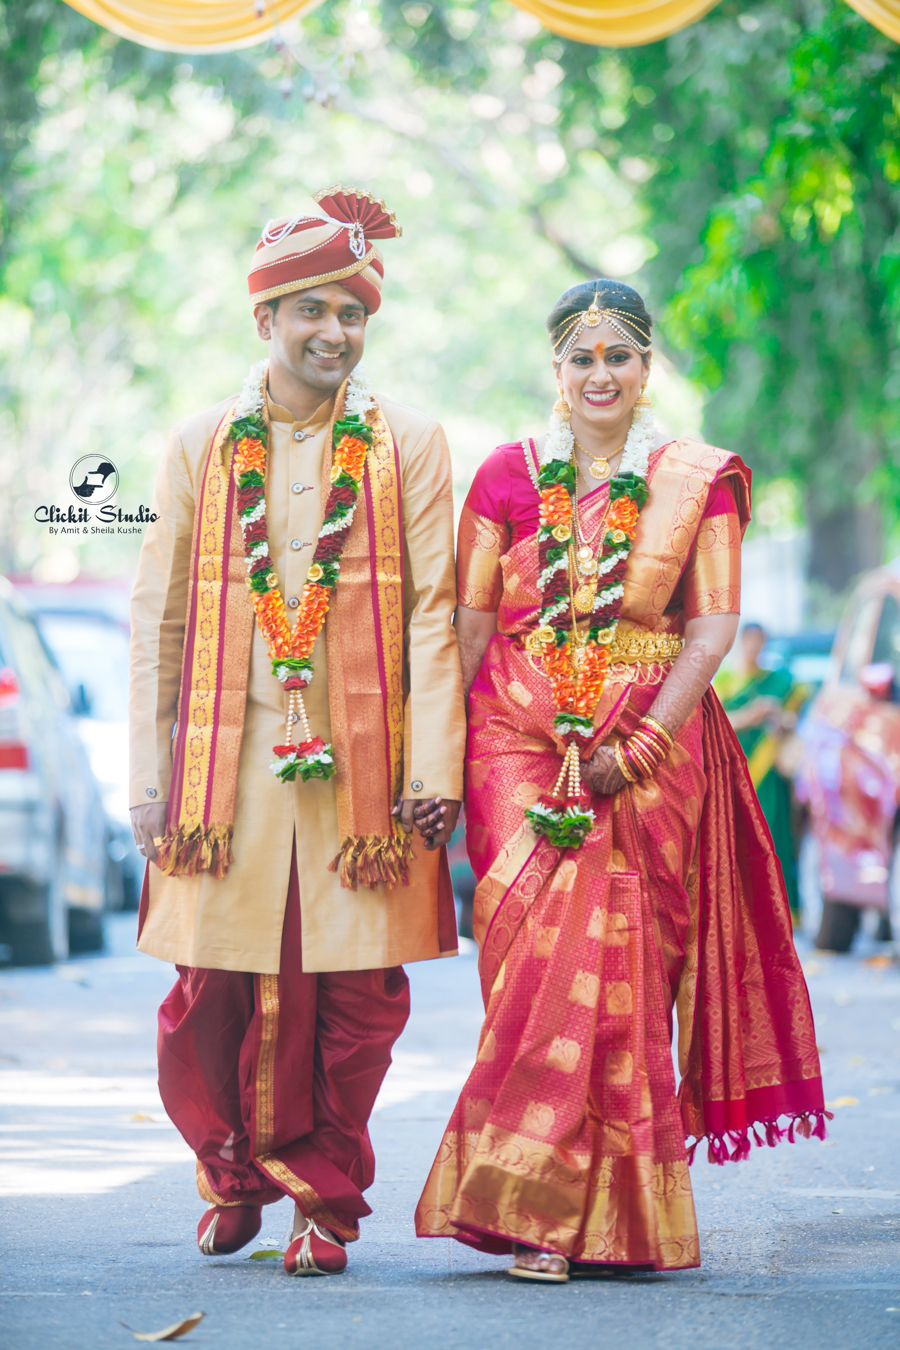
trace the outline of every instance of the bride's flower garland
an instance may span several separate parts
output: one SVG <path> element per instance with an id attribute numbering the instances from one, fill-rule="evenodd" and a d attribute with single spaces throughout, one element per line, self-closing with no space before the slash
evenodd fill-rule
<path id="1" fill-rule="evenodd" d="M 642 408 L 635 412 L 618 472 L 609 483 L 610 506 L 598 561 L 598 586 L 588 632 L 583 642 L 577 640 L 572 601 L 572 539 L 576 482 L 573 435 L 569 424 L 554 410 L 542 455 L 538 481 L 540 504 L 538 585 L 543 596 L 538 626 L 530 641 L 531 650 L 540 657 L 550 682 L 555 707 L 554 726 L 568 748 L 554 793 L 544 795 L 525 814 L 535 831 L 560 848 L 578 848 L 593 827 L 594 815 L 580 791 L 580 746 L 594 735 L 593 716 L 603 690 L 608 668 L 608 649 L 616 634 L 624 593 L 622 582 L 639 515 L 648 495 L 647 468 L 658 435 L 652 415 Z"/>
<path id="2" fill-rule="evenodd" d="M 302 592 L 296 621 L 292 630 L 270 554 L 266 518 L 265 483 L 268 428 L 263 414 L 268 363 L 262 361 L 251 368 L 234 412 L 228 434 L 234 442 L 233 471 L 250 590 L 259 628 L 268 644 L 273 673 L 289 695 L 286 745 L 272 747 L 276 758 L 270 768 L 284 782 L 315 777 L 329 779 L 335 774 L 332 746 L 311 733 L 302 699 L 302 693 L 314 676 L 312 653 L 339 579 L 340 560 L 354 514 L 373 433 L 363 418 L 375 405 L 362 366 L 357 366 L 347 390 L 344 414 L 334 425 L 331 485 L 314 554 Z M 292 743 L 294 722 L 301 722 L 305 738 L 299 746 Z"/>

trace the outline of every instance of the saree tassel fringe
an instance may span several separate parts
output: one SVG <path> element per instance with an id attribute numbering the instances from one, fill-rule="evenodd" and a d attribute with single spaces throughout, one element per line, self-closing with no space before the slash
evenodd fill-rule
<path id="1" fill-rule="evenodd" d="M 355 891 L 361 886 L 374 889 L 381 884 L 392 886 L 399 884 L 409 885 L 409 864 L 412 857 L 412 838 L 404 833 L 387 837 L 376 835 L 345 836 L 341 842 L 340 851 L 328 866 L 332 873 L 340 872 L 340 881 L 343 888 Z"/>
<path id="2" fill-rule="evenodd" d="M 794 1144 L 796 1135 L 806 1138 L 815 1137 L 821 1140 L 826 1138 L 826 1120 L 833 1120 L 833 1113 L 824 1109 L 796 1114 L 790 1117 L 787 1128 L 780 1127 L 775 1118 L 757 1122 L 742 1131 L 729 1131 L 724 1134 L 703 1136 L 694 1140 L 687 1150 L 688 1165 L 692 1165 L 702 1137 L 708 1140 L 708 1162 L 722 1166 L 729 1161 L 737 1162 L 747 1160 L 751 1150 L 751 1133 L 757 1147 L 776 1147 L 783 1139 Z M 757 1124 L 765 1131 L 764 1139 L 756 1129 Z"/>
<path id="3" fill-rule="evenodd" d="M 166 876 L 181 875 L 192 876 L 202 871 L 208 872 L 217 879 L 224 879 L 233 860 L 231 845 L 234 826 L 226 825 L 203 826 L 199 825 L 187 830 L 180 826 L 174 833 L 168 833 L 158 847 L 157 865 Z"/>

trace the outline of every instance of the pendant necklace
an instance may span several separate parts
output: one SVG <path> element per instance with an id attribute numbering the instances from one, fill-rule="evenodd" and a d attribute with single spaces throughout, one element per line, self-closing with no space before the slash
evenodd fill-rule
<path id="1" fill-rule="evenodd" d="M 584 615 L 592 613 L 599 582 L 598 571 L 599 566 L 595 551 L 592 545 L 597 536 L 602 533 L 609 505 L 590 541 L 583 530 L 578 510 L 578 495 L 577 486 L 573 496 L 574 537 L 570 547 L 572 552 L 573 574 L 578 583 L 572 595 L 572 603 L 575 611 L 579 614 Z"/>
<path id="2" fill-rule="evenodd" d="M 624 445 L 610 455 L 598 455 L 587 449 L 576 439 L 574 443 L 576 448 L 592 460 L 588 471 L 593 479 L 603 482 L 609 478 L 611 471 L 609 461 L 624 450 Z"/>

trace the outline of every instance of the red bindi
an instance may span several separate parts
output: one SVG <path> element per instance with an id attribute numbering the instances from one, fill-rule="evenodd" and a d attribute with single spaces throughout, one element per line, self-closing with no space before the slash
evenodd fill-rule
<path id="1" fill-rule="evenodd" d="M 601 341 L 595 344 L 594 351 L 595 357 L 601 360 L 605 352 L 605 341 Z"/>

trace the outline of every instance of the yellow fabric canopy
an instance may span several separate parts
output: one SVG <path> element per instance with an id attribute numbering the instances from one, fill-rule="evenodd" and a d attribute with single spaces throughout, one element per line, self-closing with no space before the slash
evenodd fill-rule
<path id="1" fill-rule="evenodd" d="M 243 0 L 67 0 L 71 7 L 111 32 L 145 46 L 166 51 L 203 54 L 248 47 L 266 40 L 276 25 L 318 5 L 322 0 Z"/>
<path id="2" fill-rule="evenodd" d="M 698 20 L 715 7 L 719 0 L 513 0 L 519 7 L 533 14 L 551 31 L 580 42 L 607 47 L 627 47 L 647 44 L 662 39 Z"/>
<path id="3" fill-rule="evenodd" d="M 76 10 L 116 34 L 157 49 L 190 53 L 204 53 L 250 46 L 267 38 L 277 24 L 315 7 L 322 0 L 66 0 Z M 519 7 L 535 15 L 548 30 L 581 42 L 604 47 L 636 46 L 660 40 L 705 16 L 720 0 L 513 0 Z M 900 0 L 847 0 L 858 13 L 893 40 L 900 41 Z"/>
<path id="4" fill-rule="evenodd" d="M 849 4 L 864 18 L 883 33 L 896 42 L 900 42 L 900 0 L 848 0 Z"/>

